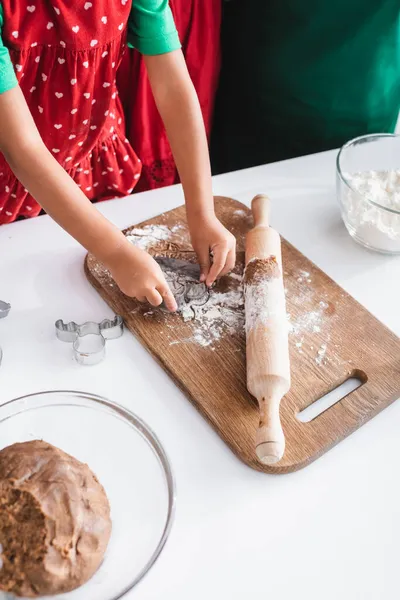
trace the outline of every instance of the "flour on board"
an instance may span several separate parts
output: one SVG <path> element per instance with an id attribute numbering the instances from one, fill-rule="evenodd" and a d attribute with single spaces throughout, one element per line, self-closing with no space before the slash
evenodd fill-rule
<path id="1" fill-rule="evenodd" d="M 196 301 L 186 303 L 181 309 L 181 316 L 185 322 L 191 322 L 191 335 L 177 340 L 175 336 L 179 325 L 176 320 L 166 320 L 166 328 L 175 334 L 171 336 L 170 346 L 185 343 L 193 343 L 213 350 L 215 343 L 225 335 L 230 335 L 244 331 L 245 325 L 244 302 L 244 292 L 242 284 L 242 276 L 237 273 L 232 273 L 225 279 L 229 282 L 226 291 L 218 291 L 218 287 L 211 290 L 208 301 L 200 307 Z M 316 345 L 319 349 L 315 357 L 315 363 L 319 366 L 328 360 L 327 351 L 328 340 L 326 334 L 319 346 L 318 341 L 324 334 L 324 326 L 328 305 L 324 300 L 320 300 L 314 310 L 301 312 L 301 307 L 307 304 L 314 304 L 315 291 L 312 285 L 312 276 L 308 271 L 300 270 L 292 276 L 297 281 L 296 294 L 291 294 L 290 299 L 291 304 L 298 307 L 296 319 L 287 314 L 289 333 L 294 340 L 294 346 L 300 354 L 306 353 L 305 342 L 305 333 L 316 334 Z M 127 236 L 128 240 L 136 246 L 146 250 L 163 241 L 167 241 L 182 228 L 182 224 L 170 228 L 164 225 L 147 225 L 143 227 L 131 229 Z M 271 304 L 267 301 L 265 294 L 260 293 L 258 298 L 254 298 L 253 304 L 255 309 L 252 322 L 257 321 L 260 315 L 269 313 L 264 309 Z M 150 309 L 143 315 L 149 318 L 154 314 L 154 310 Z M 286 278 L 289 289 L 285 288 L 285 292 L 290 294 L 290 280 Z"/>
<path id="2" fill-rule="evenodd" d="M 133 245 L 143 250 L 147 250 L 158 243 L 158 242 L 167 240 L 171 237 L 172 229 L 164 225 L 147 225 L 139 228 L 134 228 L 130 230 L 126 237 Z"/>
<path id="3" fill-rule="evenodd" d="M 316 355 L 315 362 L 318 364 L 316 365 L 321 365 L 325 357 L 327 349 L 327 343 L 326 345 L 325 343 L 321 345 L 317 352 L 317 357 Z"/>
<path id="4" fill-rule="evenodd" d="M 225 334 L 231 335 L 242 330 L 244 326 L 244 298 L 240 275 L 232 272 L 226 279 L 230 283 L 225 291 L 218 291 L 218 287 L 212 290 L 206 303 L 202 305 L 198 305 L 198 299 L 194 298 L 181 307 L 180 313 L 184 321 L 191 323 L 192 335 L 179 340 L 173 339 L 170 344 L 174 345 L 182 343 L 193 343 L 203 346 L 211 346 Z M 167 241 L 184 226 L 176 225 L 170 228 L 164 225 L 147 225 L 143 227 L 131 229 L 126 238 L 137 247 L 147 250 L 163 241 Z M 169 329 L 177 330 L 177 322 L 167 320 L 165 326 Z M 143 315 L 148 317 L 153 316 L 154 312 L 151 308 Z"/>
<path id="5" fill-rule="evenodd" d="M 312 310 L 304 311 L 299 310 L 296 318 L 292 318 L 292 315 L 288 314 L 289 330 L 289 334 L 294 340 L 294 345 L 299 354 L 303 354 L 308 350 L 313 350 L 313 346 L 305 347 L 306 333 L 316 334 L 316 340 L 322 338 L 322 342 L 315 357 L 315 363 L 319 366 L 323 365 L 328 359 L 327 352 L 330 335 L 324 332 L 324 326 L 326 322 L 326 312 L 330 305 L 322 299 L 315 303 L 315 290 L 313 286 L 309 285 L 312 281 L 312 275 L 307 271 L 299 270 L 295 279 L 300 286 L 296 286 L 296 294 L 285 288 L 285 292 L 290 294 L 291 304 L 297 307 L 301 307 L 305 305 L 312 305 L 317 307 Z"/>
<path id="6" fill-rule="evenodd" d="M 170 344 L 183 343 L 195 343 L 201 346 L 211 346 L 225 334 L 231 335 L 241 331 L 244 327 L 244 314 L 243 310 L 244 300 L 243 290 L 241 284 L 235 288 L 225 292 L 219 292 L 212 289 L 207 303 L 201 306 L 190 303 L 186 304 L 182 310 L 182 316 L 185 322 L 192 322 L 192 335 L 179 341 L 174 340 Z M 174 328 L 174 325 L 167 323 L 167 327 Z"/>

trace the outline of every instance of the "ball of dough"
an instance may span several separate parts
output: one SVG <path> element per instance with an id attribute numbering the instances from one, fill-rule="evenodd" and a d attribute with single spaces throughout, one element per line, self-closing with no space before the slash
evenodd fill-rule
<path id="1" fill-rule="evenodd" d="M 43 441 L 32 441 L 8 446 L 0 452 L 0 589 L 18 596 L 33 597 L 63 593 L 73 590 L 88 581 L 100 566 L 109 541 L 111 530 L 110 507 L 105 491 L 89 467 L 55 447 Z"/>

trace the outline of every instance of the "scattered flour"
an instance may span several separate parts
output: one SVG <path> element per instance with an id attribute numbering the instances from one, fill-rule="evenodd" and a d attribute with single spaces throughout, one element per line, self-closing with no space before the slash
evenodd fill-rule
<path id="1" fill-rule="evenodd" d="M 190 302 L 182 308 L 181 313 L 185 322 L 192 321 L 193 335 L 189 338 L 172 341 L 170 345 L 174 345 L 182 342 L 188 343 L 193 342 L 203 346 L 210 346 L 225 334 L 234 334 L 241 330 L 244 326 L 244 313 L 243 308 L 244 302 L 244 298 L 242 286 L 241 285 L 229 291 L 225 292 L 211 291 L 209 298 L 206 304 L 199 306 Z M 173 328 L 173 324 L 169 324 L 168 327 Z"/>
<path id="2" fill-rule="evenodd" d="M 321 330 L 321 325 L 323 317 L 323 309 L 318 309 L 313 311 L 308 312 L 301 315 L 293 322 L 289 322 L 289 333 L 295 335 L 301 334 L 306 331 L 314 333 L 319 333 Z"/>
<path id="3" fill-rule="evenodd" d="M 171 346 L 183 343 L 194 343 L 213 350 L 215 342 L 219 340 L 226 334 L 230 335 L 240 332 L 246 326 L 246 333 L 258 322 L 267 323 L 271 317 L 280 319 L 291 335 L 296 337 L 295 346 L 299 353 L 303 355 L 304 345 L 304 333 L 309 332 L 317 334 L 321 332 L 325 311 L 328 307 L 327 303 L 321 300 L 315 310 L 302 313 L 292 322 L 291 315 L 285 315 L 285 291 L 278 280 L 273 279 L 257 285 L 246 285 L 245 293 L 242 283 L 242 276 L 232 272 L 229 276 L 231 282 L 226 292 L 211 290 L 207 301 L 199 306 L 199 300 L 196 296 L 181 307 L 180 313 L 184 321 L 191 323 L 192 332 L 189 338 L 174 339 L 170 342 Z M 148 225 L 141 228 L 133 228 L 126 238 L 137 247 L 146 250 L 161 241 L 168 241 L 176 231 L 183 227 L 180 225 L 170 228 L 164 225 Z M 301 305 L 312 298 L 314 293 L 310 285 L 312 280 L 309 271 L 299 270 L 296 280 L 302 284 L 302 293 L 298 294 L 298 298 L 291 297 L 292 304 Z M 327 343 L 319 348 L 315 361 L 320 366 L 326 358 Z M 167 321 L 166 326 L 171 330 L 176 328 L 174 321 Z M 151 308 L 143 315 L 151 318 L 156 312 Z M 247 318 L 246 324 L 244 308 L 246 294 Z"/>
<path id="4" fill-rule="evenodd" d="M 271 280 L 260 285 L 246 285 L 245 293 L 241 283 L 242 277 L 237 274 L 233 273 L 229 276 L 232 281 L 231 289 L 225 292 L 211 291 L 208 301 L 201 306 L 196 305 L 196 300 L 183 306 L 181 310 L 181 315 L 186 322 L 191 322 L 193 333 L 190 338 L 171 341 L 170 345 L 182 343 L 193 343 L 210 347 L 225 334 L 232 334 L 239 331 L 246 325 L 246 333 L 257 323 L 267 323 L 272 316 L 280 318 L 282 323 L 287 324 L 289 332 L 295 339 L 295 347 L 299 353 L 303 355 L 304 345 L 304 332 L 310 332 L 316 334 L 320 334 L 322 330 L 325 316 L 325 312 L 329 305 L 323 300 L 319 301 L 315 310 L 302 313 L 292 322 L 290 314 L 286 314 L 282 300 L 284 291 L 277 281 Z M 308 300 L 315 294 L 308 284 L 309 272 L 299 272 L 299 276 L 303 276 L 304 294 Z M 326 359 L 325 354 L 328 347 L 324 344 L 325 348 L 323 356 L 318 353 L 316 361 L 319 366 Z M 244 303 L 246 295 L 247 320 L 245 325 Z M 304 301 L 303 294 L 299 295 L 299 305 Z M 168 323 L 167 327 L 174 328 L 174 323 Z"/>
<path id="5" fill-rule="evenodd" d="M 344 195 L 342 199 L 346 222 L 357 238 L 368 246 L 388 252 L 400 252 L 400 169 L 390 171 L 370 171 L 351 173 L 344 173 L 345 178 L 353 189 L 349 189 Z"/>
<path id="6" fill-rule="evenodd" d="M 126 237 L 132 244 L 141 249 L 147 250 L 161 241 L 165 241 L 171 239 L 173 234 L 185 228 L 181 223 L 170 228 L 164 225 L 148 225 L 138 228 L 133 228 Z"/>
<path id="7" fill-rule="evenodd" d="M 288 313 L 289 333 L 294 340 L 294 345 L 299 354 L 304 354 L 307 350 L 305 340 L 305 333 L 317 334 L 316 340 L 322 336 L 324 342 L 319 349 L 315 359 L 316 364 L 319 366 L 328 360 L 326 354 L 330 337 L 329 334 L 324 332 L 324 326 L 326 318 L 326 312 L 330 305 L 323 300 L 319 300 L 315 309 L 308 311 L 296 310 L 298 316 L 294 319 Z M 312 282 L 312 278 L 309 272 L 299 270 L 294 279 L 302 286 L 296 286 L 296 294 L 291 294 L 291 301 L 295 306 L 300 307 L 307 305 L 311 305 L 315 307 L 315 290 L 308 284 Z M 309 349 L 314 351 L 314 346 L 310 344 Z"/>
<path id="8" fill-rule="evenodd" d="M 242 280 L 242 276 L 234 273 L 230 273 L 230 278 L 241 282 Z"/>
<path id="9" fill-rule="evenodd" d="M 194 295 L 193 299 L 187 302 L 181 307 L 180 312 L 184 321 L 192 323 L 193 335 L 189 338 L 171 341 L 170 345 L 182 343 L 195 343 L 201 346 L 211 346 L 216 341 L 220 339 L 224 333 L 232 334 L 244 328 L 244 296 L 241 282 L 243 277 L 232 272 L 229 277 L 232 281 L 230 288 L 227 292 L 218 292 L 212 290 L 206 303 L 199 305 L 199 298 Z M 180 223 L 171 228 L 164 225 L 148 225 L 130 230 L 127 239 L 137 247 L 146 250 L 160 242 L 170 240 L 173 234 L 184 228 Z M 155 313 L 152 309 L 143 314 L 149 318 Z M 186 284 L 196 290 L 190 276 Z M 174 323 L 167 323 L 167 328 L 174 329 Z"/>
<path id="10" fill-rule="evenodd" d="M 321 365 L 325 357 L 327 349 L 327 344 L 322 344 L 319 349 L 317 353 L 317 355 L 315 361 L 318 365 Z"/>
<path id="11" fill-rule="evenodd" d="M 310 273 L 306 271 L 300 270 L 299 273 L 299 277 L 297 278 L 297 282 L 302 283 L 306 280 L 308 284 L 312 282 L 312 279 L 310 277 Z"/>
<path id="12" fill-rule="evenodd" d="M 141 249 L 146 250 L 160 241 L 168 240 L 171 236 L 171 229 L 163 225 L 147 225 L 141 228 L 133 228 L 126 237 L 132 244 Z"/>

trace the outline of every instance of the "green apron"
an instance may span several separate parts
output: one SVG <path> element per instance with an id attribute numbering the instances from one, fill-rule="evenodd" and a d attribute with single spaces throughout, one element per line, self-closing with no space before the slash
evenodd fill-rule
<path id="1" fill-rule="evenodd" d="M 372 132 L 392 132 L 395 128 L 400 106 L 400 0 L 231 0 L 225 3 L 223 33 L 223 65 L 216 106 L 212 147 L 213 171 L 223 172 L 335 148 L 354 137 Z"/>

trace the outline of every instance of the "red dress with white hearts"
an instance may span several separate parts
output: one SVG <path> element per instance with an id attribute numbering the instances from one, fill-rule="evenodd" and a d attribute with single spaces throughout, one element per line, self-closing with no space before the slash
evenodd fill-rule
<path id="1" fill-rule="evenodd" d="M 116 73 L 126 44 L 126 29 L 132 2 L 101 1 L 45 0 L 29 4 L 20 0 L 1 0 L 4 12 L 3 40 L 7 43 L 23 93 L 46 146 L 89 198 L 98 200 L 130 194 L 140 176 L 141 163 L 125 136 L 124 115 L 115 82 Z M 0 153 L 0 224 L 12 222 L 19 216 L 37 216 L 41 208 L 14 175 Z"/>

